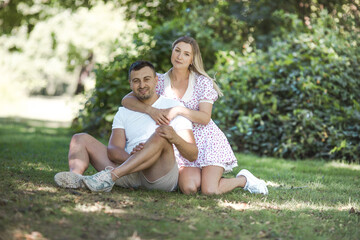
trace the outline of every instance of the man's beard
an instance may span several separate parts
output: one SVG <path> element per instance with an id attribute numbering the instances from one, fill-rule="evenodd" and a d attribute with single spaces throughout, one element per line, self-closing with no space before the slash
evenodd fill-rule
<path id="1" fill-rule="evenodd" d="M 143 95 L 141 94 L 136 91 L 134 91 L 135 96 L 140 100 L 146 100 L 150 98 L 151 98 L 151 97 L 153 94 L 153 92 L 149 90 L 148 94 Z"/>

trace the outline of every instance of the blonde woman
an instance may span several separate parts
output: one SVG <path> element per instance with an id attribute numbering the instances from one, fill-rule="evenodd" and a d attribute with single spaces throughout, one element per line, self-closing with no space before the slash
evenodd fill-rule
<path id="1" fill-rule="evenodd" d="M 226 137 L 223 133 L 211 119 L 211 115 L 213 104 L 218 97 L 223 95 L 220 89 L 212 78 L 205 72 L 199 47 L 195 39 L 187 36 L 178 38 L 173 44 L 172 49 L 171 62 L 173 66 L 166 74 L 158 74 L 158 84 L 156 90 L 158 94 L 175 99 L 183 103 L 185 107 L 176 107 L 168 109 L 156 109 L 151 106 L 143 104 L 130 93 L 123 99 L 122 103 L 125 107 L 135 111 L 146 113 L 159 125 L 167 125 L 174 118 L 178 115 L 184 116 L 193 122 L 193 131 L 199 152 L 197 160 L 193 162 L 188 161 L 182 158 L 177 158 L 179 167 L 179 187 L 184 194 L 189 194 L 196 193 L 200 189 L 203 194 L 221 194 L 232 190 L 235 188 L 240 187 L 253 193 L 267 194 L 268 192 L 265 182 L 252 175 L 248 170 L 244 169 L 239 172 L 235 178 L 222 178 L 223 173 L 231 171 L 237 164 L 237 160 Z"/>

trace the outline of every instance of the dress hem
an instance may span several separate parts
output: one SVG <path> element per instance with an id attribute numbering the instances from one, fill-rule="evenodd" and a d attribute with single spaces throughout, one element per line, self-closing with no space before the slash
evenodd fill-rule
<path id="1" fill-rule="evenodd" d="M 194 167 L 202 169 L 203 167 L 212 166 L 218 166 L 224 168 L 224 173 L 228 173 L 233 171 L 233 168 L 237 167 L 238 165 L 237 163 L 230 166 L 226 167 L 222 166 L 224 165 L 218 164 L 211 164 L 199 166 L 193 166 L 179 165 L 179 169 L 181 167 Z"/>

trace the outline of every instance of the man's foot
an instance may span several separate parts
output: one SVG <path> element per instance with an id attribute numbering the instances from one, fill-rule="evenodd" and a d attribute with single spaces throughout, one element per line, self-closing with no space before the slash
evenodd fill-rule
<path id="1" fill-rule="evenodd" d="M 258 193 L 266 195 L 268 194 L 268 190 L 266 185 L 264 181 L 259 179 L 252 174 L 252 173 L 245 169 L 243 169 L 238 173 L 236 177 L 243 176 L 247 179 L 244 189 L 245 190 L 249 191 L 251 193 Z"/>
<path id="2" fill-rule="evenodd" d="M 80 188 L 84 188 L 86 187 L 82 181 L 83 176 L 79 174 L 72 172 L 58 172 L 54 177 L 54 179 L 57 185 L 64 188 L 74 188 L 72 189 Z"/>
<path id="3" fill-rule="evenodd" d="M 91 176 L 87 176 L 83 177 L 83 181 L 88 188 L 92 191 L 97 192 L 110 192 L 115 183 L 112 179 L 111 172 L 114 168 L 110 166 L 109 166 L 105 168 L 105 170 L 99 172 Z"/>

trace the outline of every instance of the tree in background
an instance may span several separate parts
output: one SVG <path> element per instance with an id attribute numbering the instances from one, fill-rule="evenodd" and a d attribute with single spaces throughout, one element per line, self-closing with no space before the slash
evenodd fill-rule
<path id="1" fill-rule="evenodd" d="M 32 6 L 20 2 L 17 7 L 27 13 L 37 10 L 36 24 L 26 23 L 31 15 L 26 15 L 21 21 L 22 25 L 18 27 L 9 24 L 9 19 L 2 24 L 8 24 L 8 28 L 12 27 L 12 35 L 0 35 L 0 69 L 5 77 L 0 79 L 0 84 L 8 89 L 10 95 L 15 89 L 20 90 L 18 85 L 12 89 L 8 87 L 17 84 L 28 93 L 33 94 L 53 95 L 72 94 L 76 91 L 77 85 L 82 68 L 87 69 L 88 75 L 95 61 L 102 64 L 109 62 L 119 53 L 133 51 L 132 36 L 137 29 L 136 22 L 124 20 L 124 8 L 117 7 L 112 3 L 103 4 L 101 0 L 90 8 L 81 7 L 82 5 L 71 8 L 64 8 L 68 5 L 57 7 L 56 1 L 46 3 L 42 1 Z M 81 80 L 84 85 L 84 70 Z M 66 4 L 59 0 L 59 4 Z M 47 16 L 42 18 L 43 13 Z M 16 4 L 11 1 L 9 4 Z"/>

